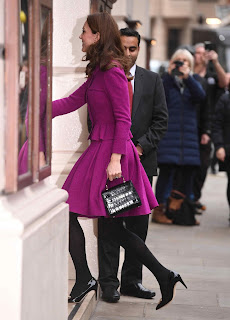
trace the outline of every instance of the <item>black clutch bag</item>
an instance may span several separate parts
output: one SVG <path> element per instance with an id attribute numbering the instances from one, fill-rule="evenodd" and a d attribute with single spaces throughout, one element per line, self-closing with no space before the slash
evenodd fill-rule
<path id="1" fill-rule="evenodd" d="M 109 216 L 113 216 L 113 217 L 119 214 L 129 210 L 133 208 L 141 206 L 141 201 L 139 196 L 136 190 L 133 185 L 132 181 L 125 181 L 124 177 L 122 177 L 124 182 L 120 184 L 109 189 L 106 183 L 106 190 L 102 192 L 102 197 L 104 202 L 105 208 Z"/>

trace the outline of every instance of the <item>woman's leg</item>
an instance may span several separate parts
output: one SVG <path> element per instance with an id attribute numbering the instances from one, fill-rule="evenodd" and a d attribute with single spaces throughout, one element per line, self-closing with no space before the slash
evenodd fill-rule
<path id="1" fill-rule="evenodd" d="M 159 166 L 160 169 L 156 184 L 156 190 L 155 194 L 158 202 L 160 204 L 166 203 L 166 201 L 171 191 L 172 187 L 172 182 L 174 170 L 174 166 L 169 164 L 163 164 Z"/>
<path id="2" fill-rule="evenodd" d="M 172 220 L 168 219 L 169 218 L 165 215 L 165 211 L 167 200 L 170 194 L 172 187 L 172 183 L 174 171 L 174 165 L 168 165 L 164 164 L 159 166 L 160 170 L 156 185 L 156 197 L 159 204 L 159 206 L 154 209 L 152 215 L 152 222 L 154 222 L 164 224 L 172 224 Z"/>
<path id="3" fill-rule="evenodd" d="M 79 223 L 77 218 L 77 214 L 70 212 L 69 217 L 70 217 L 69 222 L 69 250 L 76 272 L 76 282 L 70 294 L 72 298 L 79 296 L 82 292 L 86 290 L 88 282 L 92 279 L 92 276 L 89 269 L 87 262 L 85 248 L 85 239 L 83 231 Z"/>
<path id="4" fill-rule="evenodd" d="M 137 235 L 130 231 L 124 226 L 125 222 L 122 218 L 99 218 L 104 220 L 104 224 L 103 222 L 104 227 L 101 233 L 99 233 L 98 237 L 103 237 L 104 240 L 109 239 L 115 241 L 129 252 L 134 256 L 150 270 L 159 281 L 168 276 L 169 270 L 159 263 L 159 262 L 152 254 L 142 239 L 137 236 Z"/>
<path id="5" fill-rule="evenodd" d="M 158 304 L 157 309 L 165 305 L 172 300 L 173 296 L 173 290 L 176 282 L 180 281 L 183 282 L 179 275 L 171 271 L 163 266 L 155 257 L 150 251 L 142 239 L 124 227 L 124 220 L 121 218 L 116 218 L 112 219 L 108 218 L 103 218 L 105 219 L 104 228 L 98 236 L 103 238 L 104 242 L 107 239 L 111 239 L 115 241 L 121 245 L 128 252 L 134 256 L 153 273 L 159 283 L 162 295 L 162 301 Z"/>
<path id="6" fill-rule="evenodd" d="M 193 181 L 196 168 L 196 167 L 188 165 L 184 166 L 177 166 L 177 169 L 176 169 L 173 181 L 173 189 L 178 191 L 184 194 L 189 198 L 193 192 Z"/>

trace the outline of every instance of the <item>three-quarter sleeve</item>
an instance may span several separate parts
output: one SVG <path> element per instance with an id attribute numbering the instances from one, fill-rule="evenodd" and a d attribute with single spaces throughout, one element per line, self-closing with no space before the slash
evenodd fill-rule
<path id="1" fill-rule="evenodd" d="M 86 103 L 86 92 L 88 87 L 89 79 L 81 86 L 69 96 L 65 98 L 56 100 L 52 102 L 52 116 L 53 118 L 57 116 L 66 114 L 74 111 L 78 109 Z"/>
<path id="2" fill-rule="evenodd" d="M 131 122 L 130 109 L 128 89 L 127 79 L 124 73 L 124 71 L 119 68 L 115 67 L 106 71 L 104 76 L 105 86 L 106 92 L 112 107 L 115 121 L 115 128 L 113 142 L 112 153 L 126 154 L 126 148 L 127 142 L 130 137 L 130 132 Z"/>

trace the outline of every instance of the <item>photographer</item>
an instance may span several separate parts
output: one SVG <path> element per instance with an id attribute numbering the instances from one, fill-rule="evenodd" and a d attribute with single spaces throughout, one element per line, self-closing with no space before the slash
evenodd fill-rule
<path id="1" fill-rule="evenodd" d="M 153 216 L 157 223 L 157 210 L 164 210 L 166 196 L 170 182 L 173 181 L 173 190 L 176 190 L 182 197 L 185 196 L 189 198 L 192 192 L 193 173 L 196 167 L 200 165 L 199 146 L 197 127 L 196 104 L 202 101 L 205 97 L 205 93 L 200 84 L 192 74 L 194 59 L 190 52 L 185 49 L 179 49 L 173 55 L 170 61 L 168 72 L 162 76 L 169 116 L 168 129 L 166 134 L 159 144 L 158 153 L 158 162 L 160 170 L 156 186 L 156 196 L 160 206 L 154 210 Z M 189 224 L 198 224 L 193 216 L 193 221 Z M 179 223 L 177 220 L 177 224 L 186 224 L 182 222 Z M 175 193 L 170 196 L 172 198 Z"/>
<path id="2" fill-rule="evenodd" d="M 211 146 L 210 133 L 211 135 L 211 124 L 215 111 L 215 106 L 220 96 L 223 92 L 228 83 L 227 76 L 218 59 L 218 55 L 215 51 L 215 47 L 213 43 L 207 41 L 204 43 L 198 43 L 194 46 L 195 52 L 195 61 L 194 72 L 200 76 L 204 82 L 203 88 L 205 88 L 206 96 L 206 102 L 201 104 L 198 113 L 198 131 L 200 143 L 200 151 L 201 165 L 198 169 L 195 175 L 193 188 L 194 200 L 197 204 L 198 209 L 204 210 L 205 206 L 200 203 L 201 193 L 206 177 L 208 168 L 210 164 Z M 215 165 L 217 161 L 214 153 L 211 165 L 212 172 L 215 173 Z"/>

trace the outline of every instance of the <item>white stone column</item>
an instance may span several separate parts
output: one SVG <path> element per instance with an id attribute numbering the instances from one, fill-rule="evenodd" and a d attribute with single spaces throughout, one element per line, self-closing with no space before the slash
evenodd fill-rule
<path id="1" fill-rule="evenodd" d="M 66 1 L 58 0 L 53 1 L 54 9 L 54 27 L 53 50 L 53 99 L 58 99 L 67 96 L 77 89 L 86 80 L 85 73 L 86 62 L 81 61 L 84 54 L 81 50 L 81 41 L 78 36 L 81 34 L 83 25 L 90 10 L 90 1 L 82 1 L 70 0 Z M 52 167 L 52 181 L 61 188 L 71 169 L 89 144 L 87 139 L 88 135 L 87 124 L 87 108 L 85 106 L 70 114 L 55 118 L 53 121 L 53 144 Z M 93 275 L 97 278 L 98 273 L 97 252 L 97 220 L 80 218 L 79 220 L 85 233 L 87 258 L 90 269 Z M 75 273 L 71 259 L 69 259 L 69 275 L 70 279 L 75 279 Z"/>
<path id="2" fill-rule="evenodd" d="M 67 307 L 67 297 L 68 285 L 67 281 L 68 267 L 68 206 L 64 203 L 66 200 L 66 192 L 49 183 L 49 179 L 46 180 L 14 194 L 0 197 L 0 250 L 1 254 L 0 275 L 0 307 L 2 319 L 27 320 L 32 320 L 67 319 L 68 314 Z"/>
<path id="3" fill-rule="evenodd" d="M 152 37 L 156 39 L 156 45 L 153 47 L 152 52 L 152 59 L 154 60 L 158 60 L 162 61 L 167 60 L 167 54 L 166 50 L 167 46 L 166 47 L 167 35 L 167 27 L 161 15 L 155 17 L 152 27 Z"/>
<path id="4" fill-rule="evenodd" d="M 150 4 L 149 0 L 141 0 L 143 1 L 135 0 L 118 0 L 113 7 L 112 14 L 118 24 L 119 28 L 123 28 L 128 27 L 124 20 L 126 18 L 133 20 L 140 20 L 143 24 L 137 30 L 140 34 L 143 39 L 143 37 L 150 38 L 150 25 L 149 14 Z M 144 68 L 146 67 L 146 42 L 142 39 L 140 45 L 140 52 L 137 61 L 137 65 Z"/>
<path id="5" fill-rule="evenodd" d="M 192 42 L 192 20 L 190 19 L 188 20 L 186 20 L 188 21 L 184 23 L 184 26 L 182 32 L 182 37 L 181 42 L 184 44 L 191 44 Z"/>

